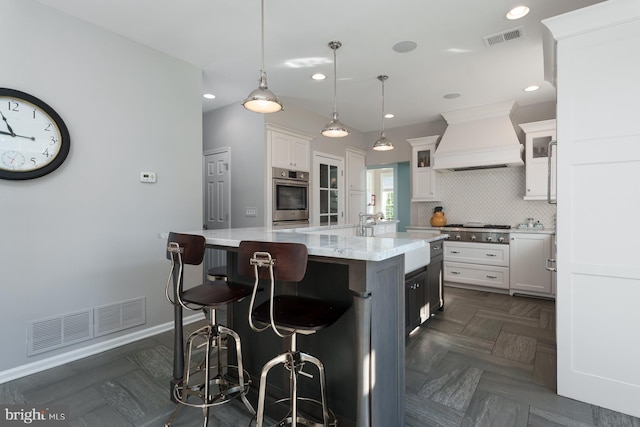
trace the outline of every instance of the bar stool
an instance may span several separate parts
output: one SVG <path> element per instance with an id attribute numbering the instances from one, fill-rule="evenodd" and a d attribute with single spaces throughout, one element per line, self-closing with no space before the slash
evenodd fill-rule
<path id="1" fill-rule="evenodd" d="M 238 301 L 252 293 L 252 287 L 234 284 L 223 280 L 209 282 L 187 289 L 183 289 L 184 265 L 200 265 L 204 257 L 206 241 L 203 236 L 175 233 L 171 232 L 168 237 L 167 258 L 171 260 L 171 268 L 165 291 L 167 299 L 173 304 L 194 311 L 204 310 L 207 324 L 193 332 L 187 339 L 183 379 L 174 386 L 173 395 L 178 405 L 165 425 L 170 427 L 184 405 L 185 406 L 201 408 L 204 416 L 203 427 L 208 425 L 209 408 L 226 403 L 239 397 L 250 412 L 255 415 L 255 411 L 246 397 L 251 382 L 249 374 L 243 369 L 240 337 L 235 331 L 216 322 L 215 312 L 216 308 Z M 223 336 L 232 337 L 235 343 L 238 365 L 222 365 Z M 178 272 L 178 287 L 175 300 L 171 298 L 169 290 L 176 268 Z M 196 350 L 204 348 L 203 360 L 194 361 Z M 214 349 L 217 361 L 212 361 Z"/>
<path id="2" fill-rule="evenodd" d="M 219 266 L 217 267 L 212 267 L 207 270 L 207 280 L 211 281 L 222 280 L 228 280 L 226 269 L 226 266 Z"/>
<path id="3" fill-rule="evenodd" d="M 275 404 L 289 402 L 289 413 L 275 425 L 335 426 L 337 422 L 335 415 L 327 406 L 325 371 L 324 366 L 319 359 L 296 349 L 297 334 L 312 334 L 329 326 L 341 317 L 348 307 L 343 305 L 323 300 L 287 294 L 275 294 L 276 281 L 291 282 L 296 283 L 302 280 L 306 272 L 308 256 L 307 247 L 302 244 L 293 243 L 244 241 L 240 243 L 238 273 L 242 276 L 254 275 L 255 281 L 250 306 L 249 323 L 251 328 L 258 332 L 271 328 L 281 338 L 290 338 L 290 347 L 288 351 L 277 356 L 266 363 L 261 372 L 257 413 L 255 417 L 257 427 L 262 427 L 264 420 L 267 374 L 275 366 L 281 364 L 289 371 L 290 390 L 288 398 L 277 400 Z M 298 375 L 312 376 L 302 370 L 307 361 L 318 368 L 321 400 L 298 396 Z M 301 415 L 298 409 L 298 401 L 305 401 L 322 408 L 322 421 L 318 423 Z M 260 280 L 268 280 L 270 284 L 270 298 L 255 308 L 255 299 Z"/>

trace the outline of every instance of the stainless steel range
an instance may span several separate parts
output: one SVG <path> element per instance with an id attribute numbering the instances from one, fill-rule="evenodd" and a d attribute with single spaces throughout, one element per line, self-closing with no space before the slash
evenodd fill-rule
<path id="1" fill-rule="evenodd" d="M 506 225 L 469 223 L 465 224 L 451 224 L 441 228 L 442 232 L 448 234 L 449 238 L 444 243 L 444 279 L 449 285 L 474 288 L 489 289 L 507 293 L 509 288 L 509 232 L 510 226 Z"/>
<path id="2" fill-rule="evenodd" d="M 447 240 L 465 242 L 509 244 L 509 234 L 508 230 L 512 227 L 508 225 L 482 224 L 474 223 L 469 223 L 467 224 L 450 224 L 443 227 L 443 231 L 450 235 Z"/>

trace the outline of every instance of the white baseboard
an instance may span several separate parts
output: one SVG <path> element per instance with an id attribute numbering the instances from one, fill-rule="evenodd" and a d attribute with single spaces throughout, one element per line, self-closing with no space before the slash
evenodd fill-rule
<path id="1" fill-rule="evenodd" d="M 0 372 L 0 384 L 55 367 L 118 347 L 146 338 L 168 331 L 174 328 L 174 323 L 172 321 L 163 324 L 133 332 L 116 338 L 92 345 L 74 350 L 35 362 L 29 363 Z M 189 324 L 203 319 L 203 314 L 195 314 L 183 318 L 183 324 Z"/>

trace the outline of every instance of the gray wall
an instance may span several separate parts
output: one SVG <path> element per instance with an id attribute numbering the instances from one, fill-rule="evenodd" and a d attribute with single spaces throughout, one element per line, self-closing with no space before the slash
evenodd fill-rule
<path id="1" fill-rule="evenodd" d="M 39 179 L 21 182 L 0 180 L 2 203 L 0 226 L 0 268 L 4 302 L 1 313 L 0 340 L 3 344 L 0 359 L 0 379 L 45 359 L 74 350 L 76 358 L 88 347 L 134 331 L 156 327 L 172 321 L 172 307 L 165 301 L 164 286 L 169 267 L 165 257 L 165 240 L 158 235 L 171 230 L 190 230 L 201 228 L 202 196 L 202 155 L 201 72 L 197 68 L 52 10 L 34 1 L 2 0 L 0 24 L 4 34 L 2 46 L 2 86 L 27 92 L 49 103 L 62 117 L 70 131 L 71 151 L 65 163 L 53 173 Z M 31 357 L 26 356 L 27 322 L 131 299 L 146 296 L 146 324 L 137 328 L 89 340 L 83 343 Z M 157 184 L 139 183 L 139 171 L 157 172 Z"/>
<path id="2" fill-rule="evenodd" d="M 220 108 L 204 115 L 203 120 L 203 148 L 205 153 L 210 150 L 229 146 L 231 155 L 230 179 L 231 187 L 231 220 L 230 224 L 232 228 L 264 226 L 264 214 L 263 209 L 265 205 L 264 195 L 265 157 L 265 144 L 264 115 L 250 112 L 239 103 Z M 258 211 L 256 217 L 245 217 L 245 207 L 255 207 Z"/>

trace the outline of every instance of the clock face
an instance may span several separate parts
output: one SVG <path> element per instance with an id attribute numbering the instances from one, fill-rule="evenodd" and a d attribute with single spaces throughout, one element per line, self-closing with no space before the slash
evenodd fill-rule
<path id="1" fill-rule="evenodd" d="M 39 99 L 20 91 L 10 89 L 0 88 L 0 178 L 16 180 L 31 179 L 43 176 L 58 168 L 68 156 L 70 144 L 68 131 L 60 116 L 48 105 Z"/>

